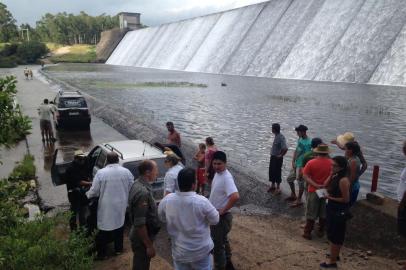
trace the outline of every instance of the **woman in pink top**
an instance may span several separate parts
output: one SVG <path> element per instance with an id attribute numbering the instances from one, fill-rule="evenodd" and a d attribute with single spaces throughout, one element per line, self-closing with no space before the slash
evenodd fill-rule
<path id="1" fill-rule="evenodd" d="M 212 166 L 212 161 L 214 153 L 218 151 L 217 147 L 216 146 L 212 137 L 207 137 L 205 141 L 206 143 L 207 148 L 205 154 L 205 172 L 206 178 L 208 183 L 211 184 L 213 178 L 215 173 Z"/>

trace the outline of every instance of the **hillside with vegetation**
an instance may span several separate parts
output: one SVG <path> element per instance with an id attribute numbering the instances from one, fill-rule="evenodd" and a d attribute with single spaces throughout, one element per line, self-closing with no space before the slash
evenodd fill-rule
<path id="1" fill-rule="evenodd" d="M 97 16 L 91 16 L 82 11 L 78 15 L 70 14 L 65 12 L 54 14 L 47 13 L 38 21 L 34 27 L 25 23 L 17 26 L 16 21 L 11 13 L 5 4 L 0 3 L 0 67 L 14 67 L 18 65 L 40 63 L 44 61 L 39 59 L 49 57 L 50 62 L 92 62 L 96 60 L 95 46 L 100 40 L 102 31 L 109 30 L 118 27 L 119 24 L 117 16 L 111 16 L 104 14 Z"/>

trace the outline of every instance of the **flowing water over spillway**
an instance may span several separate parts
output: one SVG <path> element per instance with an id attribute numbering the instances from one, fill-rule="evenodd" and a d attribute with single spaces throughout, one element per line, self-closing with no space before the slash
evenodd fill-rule
<path id="1" fill-rule="evenodd" d="M 213 136 L 219 147 L 228 153 L 232 161 L 256 172 L 261 181 L 267 181 L 268 162 L 271 143 L 271 122 L 281 122 L 282 132 L 286 137 L 290 148 L 284 164 L 284 176 L 288 173 L 292 153 L 297 139 L 293 128 L 300 124 L 308 125 L 310 137 L 320 137 L 327 142 L 348 130 L 354 133 L 362 148 L 369 164 L 369 169 L 361 178 L 363 189 L 369 189 L 373 165 L 380 165 L 381 170 L 379 186 L 379 190 L 389 196 L 394 197 L 401 170 L 405 165 L 405 159 L 401 151 L 402 141 L 406 139 L 406 88 L 359 84 L 301 81 L 196 73 L 101 65 L 62 65 L 47 68 L 47 72 L 52 76 L 74 86 L 120 110 L 131 116 L 142 118 L 150 124 L 163 129 L 166 121 L 173 121 L 185 140 L 198 144 L 208 136 Z M 344 154 L 333 146 L 334 154 Z M 221 87 L 224 82 L 227 86 Z"/>
<path id="2" fill-rule="evenodd" d="M 272 0 L 267 2 L 223 12 L 129 32 L 125 36 L 108 60 L 106 64 L 200 72 L 324 81 L 334 81 L 396 85 L 406 85 L 406 0 Z"/>

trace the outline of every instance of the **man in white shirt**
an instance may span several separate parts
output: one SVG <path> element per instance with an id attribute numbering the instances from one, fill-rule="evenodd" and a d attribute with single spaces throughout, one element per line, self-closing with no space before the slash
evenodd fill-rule
<path id="1" fill-rule="evenodd" d="M 219 220 L 219 213 L 209 201 L 208 199 L 195 193 L 196 185 L 195 170 L 191 168 L 183 168 L 178 175 L 178 179 L 179 190 L 166 196 L 159 204 L 158 213 L 160 220 L 166 223 L 168 233 L 172 241 L 172 254 L 175 270 L 190 270 L 194 269 L 205 270 L 211 270 L 210 253 L 214 246 L 212 239 L 210 237 L 210 225 L 216 225 Z"/>
<path id="2" fill-rule="evenodd" d="M 168 170 L 165 175 L 164 180 L 165 196 L 170 193 L 174 193 L 175 191 L 179 191 L 179 188 L 177 183 L 177 179 L 179 171 L 183 169 L 183 167 L 180 161 L 180 158 L 175 154 L 171 152 L 171 153 L 167 154 L 166 158 L 165 159 L 165 165 L 168 169 Z"/>
<path id="3" fill-rule="evenodd" d="M 54 142 L 55 140 L 53 133 L 51 121 L 53 115 L 55 111 L 53 106 L 50 105 L 48 99 L 44 99 L 43 104 L 40 105 L 38 109 L 38 113 L 40 117 L 40 126 L 42 138 L 42 140 L 44 143 L 46 139 L 48 141 Z"/>
<path id="4" fill-rule="evenodd" d="M 129 190 L 134 182 L 134 178 L 130 171 L 118 164 L 119 158 L 115 152 L 109 152 L 107 155 L 107 166 L 96 173 L 91 188 L 86 194 L 89 199 L 92 198 L 98 197 L 97 222 L 97 226 L 99 232 L 96 238 L 96 246 L 98 258 L 103 260 L 106 256 L 106 246 L 110 238 L 114 237 L 115 253 L 120 254 L 123 249 L 123 234 L 125 214 L 128 203 Z"/>
<path id="5" fill-rule="evenodd" d="M 239 194 L 232 175 L 226 168 L 227 162 L 226 154 L 222 151 L 218 151 L 213 154 L 212 165 L 216 175 L 213 178 L 209 200 L 219 212 L 220 216 L 220 220 L 218 224 L 214 226 L 211 226 L 211 236 L 214 242 L 214 248 L 213 252 L 214 256 L 215 269 L 217 270 L 230 269 L 228 270 L 234 269 L 231 260 L 231 251 L 227 235 L 230 232 L 232 224 L 232 215 L 229 211 L 239 199 Z"/>

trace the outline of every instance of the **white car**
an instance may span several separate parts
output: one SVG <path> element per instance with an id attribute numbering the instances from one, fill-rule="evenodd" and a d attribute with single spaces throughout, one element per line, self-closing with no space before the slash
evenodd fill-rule
<path id="1" fill-rule="evenodd" d="M 138 166 L 142 161 L 148 159 L 153 160 L 158 164 L 159 174 L 157 180 L 152 185 L 154 194 L 154 198 L 158 201 L 163 198 L 164 186 L 163 180 L 167 170 L 164 165 L 164 161 L 166 156 L 160 149 L 147 142 L 138 140 L 125 140 L 123 141 L 117 141 L 106 143 L 102 143 L 94 147 L 91 151 L 87 153 L 89 169 L 89 176 L 92 180 L 98 170 L 106 166 L 107 153 L 112 151 L 118 154 L 119 158 L 119 164 L 128 169 L 129 169 L 134 176 L 134 180 L 138 178 Z M 54 186 L 61 185 L 66 183 L 66 171 L 72 162 L 73 158 L 73 150 L 67 151 L 56 149 L 51 170 L 51 175 Z M 62 155 L 58 156 L 59 151 Z"/>

